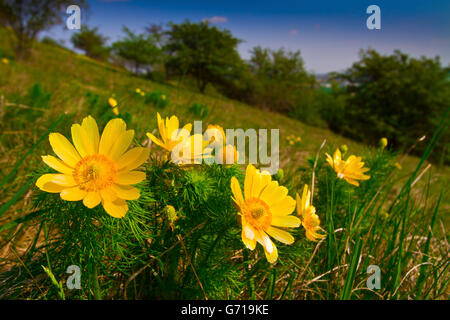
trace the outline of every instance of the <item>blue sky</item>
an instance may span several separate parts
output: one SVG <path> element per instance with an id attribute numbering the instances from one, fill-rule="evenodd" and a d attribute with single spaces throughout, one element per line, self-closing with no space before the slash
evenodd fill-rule
<path id="1" fill-rule="evenodd" d="M 386 0 L 378 1 L 352 0 L 339 1 L 333 0 L 299 1 L 289 1 L 285 0 L 271 1 L 262 0 L 256 1 L 236 0 L 218 1 L 213 0 L 205 1 L 191 0 L 187 1 L 171 0 L 158 1 L 124 0 L 94 0 L 88 1 L 90 8 L 87 14 L 82 11 L 82 23 L 99 27 L 100 32 L 114 41 L 121 36 L 122 24 L 140 33 L 149 23 L 183 22 L 186 18 L 195 21 L 210 19 L 217 27 L 229 29 L 234 36 L 245 41 L 238 46 L 242 58 L 248 58 L 250 49 L 258 45 L 275 49 L 282 47 L 289 50 L 300 50 L 307 69 L 317 73 L 341 70 L 350 66 L 356 60 L 360 49 L 371 47 L 383 53 L 392 53 L 396 48 L 417 57 L 423 55 L 430 57 L 439 55 L 444 66 L 450 64 L 450 1 Z M 373 3 L 381 8 L 381 30 L 368 30 L 366 26 L 367 17 L 366 8 Z M 74 31 L 65 30 L 61 25 L 46 33 L 57 39 L 65 39 L 68 46 L 70 37 Z"/>

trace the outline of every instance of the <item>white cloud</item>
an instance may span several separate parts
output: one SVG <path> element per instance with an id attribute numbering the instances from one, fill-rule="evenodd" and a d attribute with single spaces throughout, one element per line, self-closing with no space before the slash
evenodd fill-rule
<path id="1" fill-rule="evenodd" d="M 205 18 L 202 20 L 203 22 L 218 23 L 224 23 L 228 21 L 229 20 L 225 17 L 219 16 L 214 16 L 210 18 Z"/>

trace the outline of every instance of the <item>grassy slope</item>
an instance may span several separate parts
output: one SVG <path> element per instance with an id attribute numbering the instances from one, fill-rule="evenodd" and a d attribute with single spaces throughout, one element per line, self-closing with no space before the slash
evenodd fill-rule
<path id="1" fill-rule="evenodd" d="M 358 154 L 368 147 L 335 134 L 328 130 L 308 126 L 301 122 L 279 114 L 260 110 L 238 102 L 218 96 L 203 95 L 175 86 L 153 82 L 133 76 L 124 70 L 91 60 L 85 57 L 54 46 L 39 43 L 35 45 L 33 56 L 30 61 L 23 63 L 14 62 L 9 65 L 0 64 L 0 96 L 6 97 L 24 92 L 34 83 L 39 82 L 52 96 L 50 109 L 45 116 L 30 124 L 35 132 L 32 140 L 36 141 L 47 129 L 50 118 L 54 119 L 63 112 L 74 113 L 78 122 L 90 113 L 85 104 L 86 92 L 98 93 L 104 101 L 113 94 L 118 101 L 121 112 L 128 111 L 133 115 L 133 125 L 138 139 L 145 140 L 145 132 L 154 130 L 156 126 L 156 111 L 160 112 L 164 116 L 177 115 L 183 124 L 195 120 L 195 116 L 188 111 L 188 107 L 194 102 L 209 105 L 211 113 L 204 120 L 203 130 L 210 123 L 217 123 L 226 128 L 280 128 L 280 165 L 288 175 L 309 156 L 314 155 L 325 137 L 328 142 L 324 150 L 329 150 L 342 144 L 347 144 L 351 153 Z M 22 167 L 17 179 L 10 187 L 7 194 L 3 194 L 0 204 L 4 203 L 18 187 L 26 173 L 40 165 L 40 155 L 51 152 L 46 140 Z M 0 145 L 0 179 L 6 175 L 20 156 L 31 146 L 29 142 L 10 149 Z M 144 104 L 143 99 L 132 93 L 138 87 L 147 92 L 158 90 L 168 93 L 170 104 L 164 110 L 157 110 L 152 105 Z M 441 168 L 431 167 L 433 185 L 436 190 L 449 183 L 450 171 L 448 167 Z M 412 172 L 418 162 L 418 158 L 408 156 L 403 163 L 402 173 L 407 176 Z M 303 142 L 298 146 L 289 146 L 286 137 L 290 135 L 301 136 Z M 0 29 L 0 47 L 7 53 L 11 52 L 5 38 Z M 1 134 L 23 135 L 30 134 L 25 132 L 9 132 Z M 447 197 L 443 208 L 447 212 L 449 202 Z M 67 134 L 69 128 L 65 128 Z"/>

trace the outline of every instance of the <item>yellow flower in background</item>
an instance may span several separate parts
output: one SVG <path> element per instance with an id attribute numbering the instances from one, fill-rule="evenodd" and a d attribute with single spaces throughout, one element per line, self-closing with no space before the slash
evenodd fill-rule
<path id="1" fill-rule="evenodd" d="M 161 98 L 162 100 L 166 100 L 166 96 L 164 95 L 162 95 Z"/>
<path id="2" fill-rule="evenodd" d="M 247 248 L 254 250 L 258 241 L 263 247 L 266 257 L 270 263 L 274 263 L 278 257 L 278 253 L 277 248 L 270 238 L 270 236 L 277 240 L 286 244 L 292 244 L 294 240 L 293 236 L 284 228 L 294 228 L 299 227 L 301 223 L 299 218 L 291 215 L 295 208 L 296 202 L 292 197 L 288 196 L 288 192 L 287 188 L 278 185 L 278 181 L 273 181 L 269 173 L 267 172 L 260 173 L 252 164 L 247 165 L 243 195 L 238 180 L 233 176 L 231 180 L 231 187 L 233 195 L 233 200 L 239 212 L 241 218 L 242 230 L 242 239 Z"/>
<path id="3" fill-rule="evenodd" d="M 299 197 L 298 192 L 296 195 L 297 210 L 297 214 L 301 217 L 302 224 L 306 232 L 306 236 L 309 240 L 314 241 L 325 238 L 327 236 L 316 232 L 320 230 L 324 230 L 320 227 L 320 220 L 316 213 L 315 207 L 310 204 L 311 193 L 308 189 L 308 185 L 305 185 L 303 191 L 302 198 Z"/>
<path id="4" fill-rule="evenodd" d="M 380 145 L 383 150 L 388 144 L 388 141 L 386 137 L 384 137 L 380 139 Z"/>
<path id="5" fill-rule="evenodd" d="M 343 154 L 346 154 L 348 150 L 348 148 L 346 144 L 340 146 L 340 150 L 341 150 Z"/>
<path id="6" fill-rule="evenodd" d="M 181 141 L 172 149 L 171 160 L 173 163 L 181 165 L 186 164 L 200 164 L 202 159 L 211 158 L 212 149 L 208 147 L 209 145 L 209 141 L 203 139 L 203 134 L 195 134 L 190 136 L 189 136 Z"/>
<path id="7" fill-rule="evenodd" d="M 369 180 L 370 176 L 363 174 L 369 170 L 369 168 L 364 168 L 364 162 L 361 161 L 362 157 L 357 157 L 351 154 L 346 161 L 342 159 L 341 151 L 337 148 L 333 157 L 326 153 L 327 161 L 332 168 L 334 169 L 340 179 L 345 179 L 349 183 L 356 186 L 359 186 L 359 182 L 356 180 Z"/>
<path id="8" fill-rule="evenodd" d="M 140 88 L 136 88 L 135 92 L 136 90 L 136 93 L 140 94 L 141 93 L 141 89 Z"/>
<path id="9" fill-rule="evenodd" d="M 182 128 L 183 130 L 179 131 L 179 122 L 178 118 L 174 115 L 170 118 L 166 117 L 165 122 L 161 117 L 159 113 L 157 113 L 157 122 L 161 140 L 157 138 L 151 133 L 147 133 L 147 136 L 156 144 L 165 149 L 170 153 L 176 145 L 183 140 L 189 137 L 192 129 L 192 124 L 187 124 Z"/>
<path id="10" fill-rule="evenodd" d="M 59 172 L 54 174 L 44 174 L 37 180 L 36 184 L 39 189 L 52 193 L 60 193 L 61 199 L 69 201 L 78 201 L 83 200 L 83 204 L 89 208 L 93 208 L 102 203 L 103 207 L 108 214 L 117 218 L 122 218 L 128 210 L 127 200 L 134 200 L 140 198 L 140 193 L 138 189 L 132 186 L 144 180 L 146 176 L 144 172 L 134 170 L 144 163 L 148 159 L 150 151 L 146 148 L 136 147 L 128 150 L 134 136 L 134 130 L 126 130 L 126 123 L 121 119 L 115 119 L 108 121 L 100 138 L 97 123 L 93 117 L 89 116 L 83 119 L 82 124 L 73 124 L 71 129 L 73 144 L 65 137 L 58 133 L 50 133 L 49 140 L 54 151 L 59 158 L 49 155 L 42 157 L 43 161 L 50 167 Z"/>
<path id="11" fill-rule="evenodd" d="M 142 96 L 145 96 L 145 92 L 141 91 L 140 92 L 139 94 Z"/>
<path id="12" fill-rule="evenodd" d="M 219 125 L 208 125 L 207 129 L 205 133 L 205 139 L 209 141 L 212 147 L 218 144 L 218 145 L 222 146 L 226 144 L 226 135 L 223 128 Z"/>
<path id="13" fill-rule="evenodd" d="M 3 64 L 9 64 L 9 60 L 6 58 L 2 58 L 1 61 Z"/>
<path id="14" fill-rule="evenodd" d="M 399 170 L 403 169 L 402 168 L 401 164 L 397 162 L 393 165 Z"/>
<path id="15" fill-rule="evenodd" d="M 119 111 L 118 107 L 114 107 L 112 110 L 115 115 L 119 115 Z"/>
<path id="16" fill-rule="evenodd" d="M 117 102 L 114 98 L 110 97 L 108 100 L 108 104 L 113 108 L 117 106 L 118 103 Z"/>

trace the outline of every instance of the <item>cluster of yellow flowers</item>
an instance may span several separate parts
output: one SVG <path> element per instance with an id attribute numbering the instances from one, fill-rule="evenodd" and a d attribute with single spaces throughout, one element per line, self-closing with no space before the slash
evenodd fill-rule
<path id="1" fill-rule="evenodd" d="M 157 145 L 167 151 L 167 153 L 172 153 L 175 147 L 179 145 L 179 155 L 172 155 L 171 161 L 177 164 L 195 163 L 202 159 L 213 158 L 212 152 L 216 147 L 219 151 L 214 156 L 217 163 L 226 164 L 236 163 L 239 155 L 235 147 L 231 145 L 226 145 L 226 136 L 222 127 L 217 125 L 210 125 L 207 127 L 206 134 L 195 134 L 191 135 L 192 123 L 185 124 L 180 131 L 179 119 L 174 115 L 163 120 L 158 112 L 157 115 L 157 121 L 159 132 L 161 139 L 159 139 L 151 133 L 147 133 L 147 136 Z M 187 154 L 182 154 L 185 149 L 190 150 Z M 195 145 L 201 145 L 201 148 L 194 148 Z"/>
<path id="2" fill-rule="evenodd" d="M 95 119 L 89 115 L 79 124 L 72 124 L 71 131 L 73 144 L 65 137 L 58 133 L 50 133 L 49 140 L 54 152 L 59 158 L 50 155 L 42 156 L 43 162 L 58 172 L 41 176 L 36 183 L 37 187 L 46 192 L 59 193 L 61 198 L 68 201 L 82 201 L 87 208 L 93 208 L 101 203 L 108 214 L 117 218 L 123 218 L 128 210 L 127 200 L 137 200 L 140 196 L 140 192 L 134 185 L 146 179 L 145 172 L 135 170 L 147 161 L 151 149 L 141 147 L 129 148 L 134 136 L 134 130 L 127 130 L 125 122 L 121 119 L 109 120 L 101 136 Z M 269 236 L 285 244 L 292 244 L 295 238 L 286 230 L 303 225 L 309 240 L 316 241 L 326 236 L 320 232 L 320 220 L 312 203 L 311 193 L 305 184 L 301 198 L 297 193 L 295 201 L 288 193 L 288 189 L 278 184 L 267 171 L 261 172 L 250 163 L 246 169 L 243 194 L 237 178 L 233 177 L 231 183 L 232 199 L 238 211 L 242 227 L 242 239 L 247 248 L 254 250 L 258 241 L 263 247 L 268 261 L 272 263 L 277 260 L 278 252 L 276 247 Z M 180 143 L 189 145 L 192 152 L 172 162 L 182 164 L 188 159 L 191 160 L 213 156 L 204 150 L 218 145 L 220 152 L 214 156 L 220 159 L 229 158 L 236 162 L 239 155 L 233 145 L 226 145 L 226 138 L 223 128 L 217 125 L 208 125 L 206 139 L 200 134 L 189 135 L 193 126 L 189 123 L 180 130 L 177 116 L 167 117 L 164 121 L 157 112 L 157 121 L 161 139 L 156 138 L 153 134 L 147 133 L 148 138 L 169 153 Z M 368 171 L 360 157 L 351 156 L 344 161 L 338 148 L 333 158 L 327 154 L 327 161 L 339 177 L 358 187 L 358 180 L 370 179 L 363 173 Z M 197 138 L 202 140 L 201 153 L 195 153 L 192 145 Z M 176 220 L 175 208 L 170 209 L 171 224 Z M 118 103 L 110 97 L 110 106 L 115 107 Z M 297 207 L 297 216 L 291 215 Z"/>
<path id="3" fill-rule="evenodd" d="M 247 248 L 254 250 L 258 241 L 263 247 L 268 262 L 273 263 L 277 260 L 278 252 L 276 247 L 269 236 L 288 245 L 294 243 L 294 238 L 287 230 L 301 226 L 305 229 L 307 239 L 314 241 L 325 238 L 325 234 L 317 232 L 323 230 L 320 226 L 320 220 L 312 203 L 311 194 L 307 185 L 304 186 L 302 196 L 296 195 L 296 201 L 288 195 L 288 189 L 279 185 L 277 181 L 274 181 L 268 172 L 261 172 L 249 163 L 244 182 L 244 193 L 243 195 L 238 180 L 233 176 L 231 183 L 234 203 L 239 212 L 242 228 L 242 239 Z M 341 151 L 337 149 L 332 159 L 327 153 L 327 161 L 337 174 L 339 178 L 344 179 L 351 184 L 358 186 L 357 180 L 366 180 L 371 178 L 363 173 L 370 169 L 364 167 L 360 157 L 351 156 L 346 160 L 341 159 Z M 292 215 L 296 206 L 298 217 Z"/>
<path id="4" fill-rule="evenodd" d="M 287 140 L 289 144 L 290 145 L 294 145 L 300 143 L 302 140 L 300 136 L 290 135 L 287 138 Z"/>
<path id="5" fill-rule="evenodd" d="M 140 95 L 143 96 L 145 96 L 145 92 L 140 89 L 141 88 L 136 88 L 135 92 Z"/>
<path id="6" fill-rule="evenodd" d="M 6 58 L 2 58 L 1 61 L 3 64 L 9 64 L 9 60 Z"/>
<path id="7" fill-rule="evenodd" d="M 115 115 L 119 115 L 119 111 L 118 106 L 117 108 L 118 102 L 112 97 L 111 96 L 108 100 L 108 103 L 112 109 L 112 110 Z"/>

